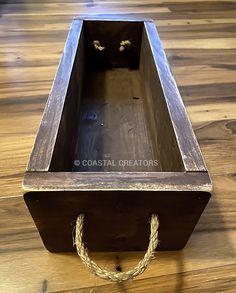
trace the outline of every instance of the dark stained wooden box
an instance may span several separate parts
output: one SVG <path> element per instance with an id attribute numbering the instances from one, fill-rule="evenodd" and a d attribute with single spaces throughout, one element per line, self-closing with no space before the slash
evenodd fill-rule
<path id="1" fill-rule="evenodd" d="M 25 175 L 23 184 L 25 191 L 24 198 L 44 243 L 48 250 L 56 252 L 65 251 L 73 251 L 72 231 L 78 214 L 85 213 L 84 239 L 90 251 L 111 251 L 146 250 L 148 243 L 149 227 L 148 218 L 153 213 L 158 213 L 160 224 L 160 243 L 158 249 L 163 250 L 183 249 L 210 197 L 212 185 L 196 139 L 175 81 L 171 72 L 154 23 L 150 20 L 130 19 L 110 19 L 103 17 L 84 17 L 74 19 L 46 106 Z M 122 41 L 128 45 L 121 48 Z"/>

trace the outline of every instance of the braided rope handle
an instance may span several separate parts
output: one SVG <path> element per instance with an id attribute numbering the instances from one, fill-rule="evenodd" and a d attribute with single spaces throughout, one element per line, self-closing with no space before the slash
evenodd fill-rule
<path id="1" fill-rule="evenodd" d="M 114 282 L 120 282 L 132 279 L 144 272 L 151 261 L 154 257 L 154 253 L 156 248 L 158 244 L 158 231 L 159 225 L 158 216 L 154 214 L 151 216 L 150 225 L 150 229 L 151 231 L 149 239 L 149 243 L 148 248 L 142 260 L 132 269 L 126 272 L 108 271 L 102 268 L 89 258 L 87 251 L 82 240 L 83 236 L 83 232 L 84 214 L 80 214 L 78 217 L 76 222 L 75 241 L 77 252 L 85 266 L 89 268 L 92 273 L 104 279 Z"/>

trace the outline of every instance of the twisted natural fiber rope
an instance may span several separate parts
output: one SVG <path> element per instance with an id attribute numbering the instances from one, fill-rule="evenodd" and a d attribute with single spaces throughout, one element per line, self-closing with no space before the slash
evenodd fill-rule
<path id="1" fill-rule="evenodd" d="M 84 264 L 96 275 L 104 279 L 114 282 L 120 282 L 132 279 L 144 272 L 147 267 L 153 258 L 154 257 L 154 253 L 158 243 L 158 229 L 159 225 L 158 216 L 154 214 L 151 216 L 150 227 L 151 231 L 149 239 L 149 243 L 148 248 L 145 254 L 143 259 L 132 269 L 126 272 L 116 272 L 108 271 L 102 268 L 89 258 L 87 251 L 82 240 L 83 236 L 83 230 L 84 214 L 80 214 L 77 219 L 76 223 L 75 242 L 77 252 L 81 259 Z"/>

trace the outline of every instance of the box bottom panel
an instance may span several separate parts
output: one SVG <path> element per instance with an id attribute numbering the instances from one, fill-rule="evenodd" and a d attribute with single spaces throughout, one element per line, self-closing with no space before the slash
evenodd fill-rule
<path id="1" fill-rule="evenodd" d="M 93 172 L 98 171 L 160 171 L 160 166 L 157 156 L 158 153 L 150 132 L 148 121 L 148 114 L 151 110 L 147 108 L 147 103 L 146 98 L 142 89 L 142 84 L 139 70 L 131 70 L 128 68 L 112 68 L 114 69 L 93 70 L 87 73 L 86 77 L 85 86 L 81 99 L 80 120 L 78 130 L 74 164 L 72 171 L 89 171 Z"/>

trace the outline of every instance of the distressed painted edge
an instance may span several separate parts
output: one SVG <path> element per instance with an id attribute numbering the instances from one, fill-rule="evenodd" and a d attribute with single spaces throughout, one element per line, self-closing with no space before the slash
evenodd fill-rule
<path id="1" fill-rule="evenodd" d="M 86 20 L 93 21 L 120 21 L 139 22 L 148 22 L 148 21 L 152 22 L 154 21 L 150 18 L 142 17 L 136 17 L 134 16 L 132 17 L 128 15 L 122 14 L 100 14 L 96 14 L 98 13 L 92 14 L 81 14 L 79 15 L 74 17 L 73 19 L 77 20 L 86 21 Z"/>
<path id="2" fill-rule="evenodd" d="M 120 190 L 125 191 L 202 191 L 212 193 L 212 184 L 209 176 L 207 172 L 124 172 L 85 172 L 81 173 L 71 172 L 26 172 L 23 183 L 24 192 L 35 191 L 102 191 L 111 190 L 115 191 Z"/>

